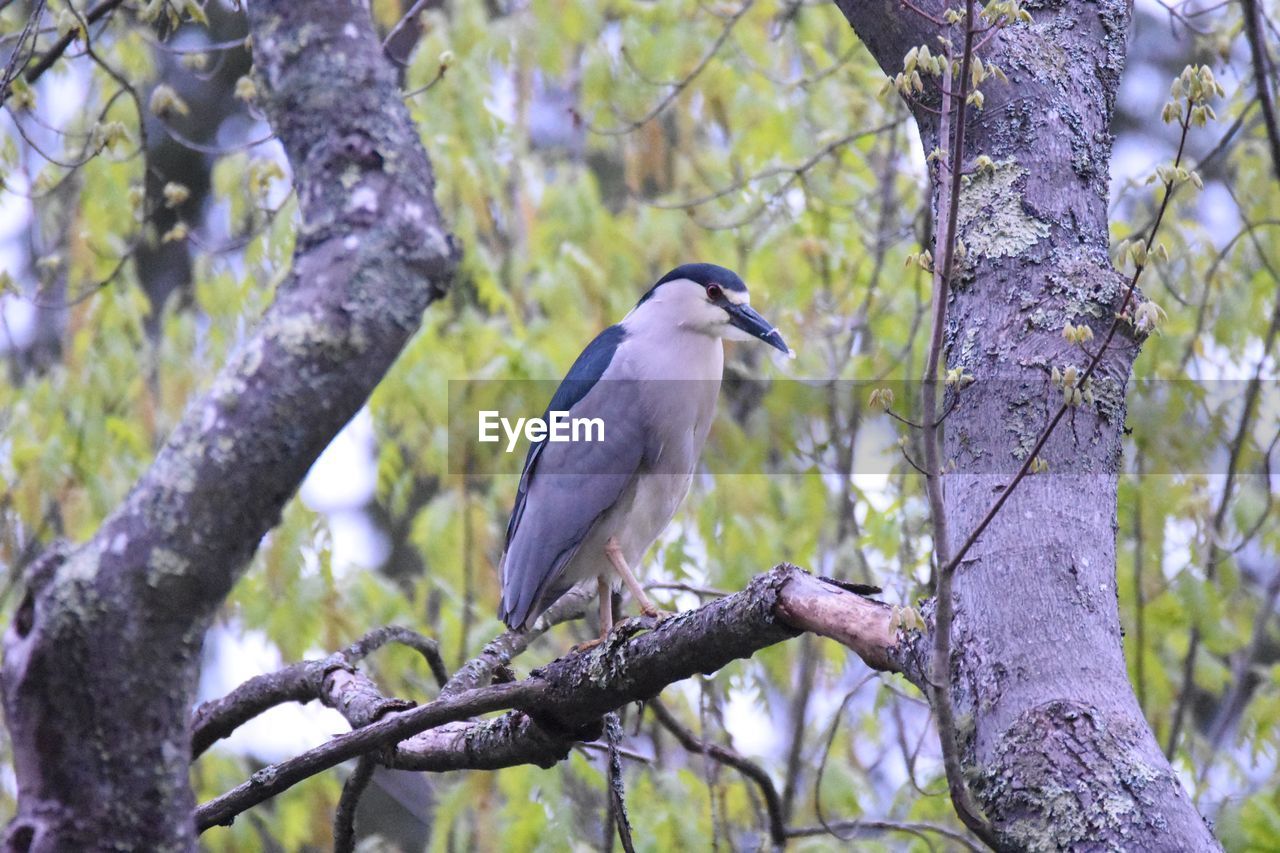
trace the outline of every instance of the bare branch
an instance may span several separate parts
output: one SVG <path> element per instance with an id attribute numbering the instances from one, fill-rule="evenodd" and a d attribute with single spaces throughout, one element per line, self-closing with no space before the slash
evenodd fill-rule
<path id="1" fill-rule="evenodd" d="M 251 678 L 224 697 L 204 703 L 197 708 L 192 716 L 191 758 L 197 758 L 215 742 L 230 735 L 238 728 L 271 708 L 289 702 L 305 703 L 318 697 L 326 669 L 326 664 L 341 665 L 335 656 L 325 661 L 306 661 L 294 664 L 280 671 Z"/>
<path id="2" fill-rule="evenodd" d="M 34 83 L 59 60 L 78 36 L 78 30 L 72 29 L 62 35 L 31 65 L 23 72 L 26 83 Z M 82 17 L 90 24 L 95 23 L 112 12 L 123 3 L 123 0 L 103 0 L 87 11 Z M 7 100 L 12 88 L 7 86 L 0 93 L 0 101 Z M 40 3 L 41 10 L 44 4 Z"/>
<path id="3" fill-rule="evenodd" d="M 321 746 L 295 757 L 263 769 L 226 794 L 200 806 L 196 811 L 195 819 L 199 832 L 219 824 L 229 824 L 236 815 L 305 779 L 342 762 L 383 748 L 421 731 L 450 722 L 506 708 L 529 701 L 534 695 L 531 682 L 497 685 L 470 691 L 458 697 L 444 697 L 426 705 L 390 715 L 374 724 L 334 738 Z"/>
<path id="4" fill-rule="evenodd" d="M 396 643 L 413 649 L 419 652 L 427 663 L 439 687 L 444 688 L 449 679 L 446 667 L 441 656 L 438 643 L 434 640 L 402 626 L 390 625 L 369 631 L 360 639 L 343 650 L 342 654 L 352 665 L 388 643 Z"/>
<path id="5" fill-rule="evenodd" d="M 442 688 L 441 695 L 452 695 L 481 686 L 526 649 L 532 641 L 539 637 L 552 627 L 562 622 L 581 617 L 594 594 L 594 590 L 575 588 L 560 598 L 525 632 L 508 631 L 488 643 L 478 656 L 464 664 Z"/>
<path id="6" fill-rule="evenodd" d="M 842 833 L 842 837 L 846 839 L 869 834 L 881 834 L 887 832 L 907 833 L 923 837 L 929 833 L 938 835 L 969 850 L 978 851 L 983 849 L 961 833 L 940 824 L 867 819 L 859 820 L 834 821 L 830 823 L 830 829 Z M 831 834 L 827 828 L 822 826 L 790 827 L 787 834 L 789 838 L 812 837 Z"/>
<path id="7" fill-rule="evenodd" d="M 907 669 L 899 655 L 902 650 L 899 645 L 891 607 L 844 590 L 806 574 L 800 573 L 788 581 L 778 604 L 778 614 L 786 622 L 794 627 L 836 640 L 856 653 L 872 668 L 884 671 L 901 672 Z"/>
<path id="8" fill-rule="evenodd" d="M 1280 180 L 1280 130 L 1269 82 L 1275 80 L 1275 73 L 1270 64 L 1260 26 L 1261 11 L 1256 0 L 1241 0 L 1244 30 L 1250 49 L 1256 88 L 1266 130 L 1273 171 Z"/>
<path id="9" fill-rule="evenodd" d="M 602 135 L 615 136 L 625 135 L 638 129 L 662 113 L 705 69 L 727 41 L 735 26 L 754 4 L 754 0 L 744 0 L 740 8 L 727 19 L 720 34 L 689 73 L 679 81 L 671 85 L 670 90 L 657 104 L 642 116 L 616 127 L 604 128 L 587 125 L 591 131 Z"/>
<path id="10" fill-rule="evenodd" d="M 421 652 L 441 687 L 448 679 L 436 642 L 402 626 L 385 626 L 370 631 L 343 650 L 323 659 L 298 662 L 273 673 L 255 676 L 225 696 L 202 704 L 192 713 L 192 759 L 198 757 L 218 740 L 229 736 L 239 727 L 273 707 L 289 702 L 305 703 L 317 699 L 340 711 L 354 727 L 363 726 L 390 711 L 412 706 L 413 702 L 383 697 L 371 681 L 354 670 L 354 664 L 388 643 L 396 642 Z"/>
<path id="11" fill-rule="evenodd" d="M 367 755 L 359 759 L 354 770 L 345 782 L 334 817 L 334 853 L 352 853 L 355 848 L 355 814 L 358 804 L 372 777 L 376 765 L 371 756 Z"/>
<path id="12" fill-rule="evenodd" d="M 631 702 L 653 698 L 666 686 L 700 673 L 709 673 L 814 626 L 870 657 L 872 667 L 903 672 L 919 682 L 923 672 L 919 662 L 918 635 L 908 638 L 888 629 L 893 609 L 813 578 L 794 566 L 785 564 L 755 578 L 744 590 L 657 624 L 653 631 L 629 638 L 623 629 L 589 652 L 571 654 L 536 670 L 524 681 L 443 692 L 440 698 L 419 707 L 393 712 L 358 730 L 338 736 L 313 750 L 262 770 L 230 792 L 198 808 L 195 819 L 200 830 L 232 821 L 237 814 L 344 760 L 396 746 L 384 763 L 396 768 L 426 770 L 487 769 L 530 763 L 545 767 L 562 760 L 575 743 L 600 737 L 602 716 Z M 463 723 L 481 714 L 514 708 L 496 719 Z"/>
<path id="13" fill-rule="evenodd" d="M 677 739 L 685 749 L 696 754 L 704 754 L 722 764 L 733 767 L 758 786 L 765 801 L 771 840 L 775 848 L 785 848 L 787 833 L 781 798 L 768 773 L 758 764 L 746 758 L 728 747 L 704 741 L 683 725 L 661 701 L 655 699 L 647 704 L 659 723 Z"/>
<path id="14" fill-rule="evenodd" d="M 618 713 L 613 710 L 604 716 L 605 741 L 608 745 L 606 782 L 608 790 L 608 818 L 606 822 L 610 830 L 615 828 L 624 853 L 635 853 L 631 824 L 626 807 L 625 794 L 621 762 L 620 745 L 622 737 L 622 729 Z"/>

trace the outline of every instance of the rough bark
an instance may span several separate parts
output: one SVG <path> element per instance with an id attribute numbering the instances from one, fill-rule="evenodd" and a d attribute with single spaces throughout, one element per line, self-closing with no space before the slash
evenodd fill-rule
<path id="1" fill-rule="evenodd" d="M 1216 843 L 1159 750 L 1126 678 L 1116 595 L 1115 526 L 1125 387 L 1139 344 L 1125 328 L 1100 364 L 1094 385 L 1097 405 L 1079 408 L 1054 434 L 1042 454 L 1051 471 L 1025 480 L 955 572 L 952 678 L 962 755 L 976 795 L 1003 844 L 1013 849 L 1216 849 Z M 974 176 L 962 190 L 958 234 L 968 254 L 953 284 L 945 331 L 948 368 L 964 368 L 976 378 L 945 421 L 944 456 L 957 466 L 943 478 L 952 553 L 979 522 L 1062 400 L 1049 378 L 1052 367 L 1083 366 L 1088 358 L 1060 337 L 1064 323 L 1088 323 L 1100 340 L 1124 297 L 1124 282 L 1108 261 L 1107 210 L 1112 108 L 1123 66 L 1129 15 L 1127 0 L 1028 3 L 1035 23 L 1006 29 L 978 54 L 1007 72 L 1009 84 L 984 83 L 985 107 L 972 113 L 965 129 L 967 158 L 986 153 L 996 164 L 994 175 Z M 938 27 L 891 0 L 836 0 L 838 5 L 886 74 L 896 74 L 908 49 L 926 43 L 936 50 Z M 936 114 L 914 108 L 926 152 L 939 144 Z M 924 1 L 920 7 L 940 18 L 944 4 Z"/>
<path id="2" fill-rule="evenodd" d="M 199 829 L 232 821 L 236 815 L 311 776 L 356 756 L 374 753 L 390 767 L 428 771 L 491 769 L 526 764 L 549 767 L 564 759 L 574 744 L 599 738 L 604 716 L 630 703 L 655 697 L 667 686 L 700 673 L 708 673 L 807 630 L 838 637 L 857 653 L 870 652 L 870 664 L 923 684 L 920 653 L 922 634 L 895 628 L 891 608 L 808 575 L 797 567 L 785 564 L 757 577 L 743 590 L 664 621 L 636 637 L 621 629 L 590 652 L 572 653 L 534 671 L 523 682 L 463 686 L 457 678 L 436 700 L 410 709 L 396 708 L 366 680 L 320 676 L 330 661 L 305 662 L 253 680 L 218 704 L 218 715 L 243 721 L 263 709 L 262 695 L 295 700 L 299 671 L 316 670 L 311 680 L 314 696 L 342 712 L 356 729 L 303 754 L 266 768 L 233 790 L 197 809 Z M 494 719 L 470 720 L 483 712 L 514 709 Z M 196 714 L 213 726 L 210 714 Z"/>
<path id="3" fill-rule="evenodd" d="M 256 0 L 249 8 L 256 65 L 268 115 L 291 160 L 303 218 L 292 270 L 259 326 L 229 360 L 207 393 L 195 400 L 149 470 L 88 543 L 50 554 L 28 573 L 26 594 L 4 639 L 4 698 L 19 788 L 18 812 L 5 837 L 10 848 L 23 850 L 124 849 L 172 850 L 194 847 L 193 799 L 188 780 L 189 736 L 187 723 L 205 627 L 318 454 L 364 401 L 417 326 L 424 308 L 449 284 L 457 251 L 433 204 L 431 169 L 363 5 L 355 0 Z"/>

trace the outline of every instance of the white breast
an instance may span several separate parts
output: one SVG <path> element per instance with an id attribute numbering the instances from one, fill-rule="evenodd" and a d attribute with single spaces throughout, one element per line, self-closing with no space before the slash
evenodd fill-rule
<path id="1" fill-rule="evenodd" d="M 644 555 L 671 520 L 685 498 L 714 417 L 723 369 L 723 346 L 721 340 L 665 322 L 637 322 L 637 310 L 623 324 L 629 335 L 619 346 L 602 381 L 618 381 L 616 393 L 636 394 L 635 414 L 646 421 L 646 433 L 652 440 L 646 466 L 629 490 L 597 524 L 566 569 L 565 578 L 577 582 L 603 574 L 616 584 L 617 580 L 604 554 L 604 544 L 613 535 L 636 574 L 641 575 Z"/>

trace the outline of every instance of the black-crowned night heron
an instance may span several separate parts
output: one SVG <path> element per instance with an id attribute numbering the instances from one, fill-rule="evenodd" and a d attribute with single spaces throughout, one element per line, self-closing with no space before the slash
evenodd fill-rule
<path id="1" fill-rule="evenodd" d="M 748 340 L 756 338 L 792 356 L 780 333 L 749 305 L 748 289 L 736 273 L 713 264 L 686 264 L 663 276 L 622 320 L 596 337 L 577 358 L 549 405 L 548 412 L 568 412 L 570 419 L 591 418 L 603 423 L 602 441 L 535 442 L 529 450 L 507 532 L 506 547 L 500 565 L 502 592 L 500 616 L 509 627 L 523 630 L 573 585 L 595 578 L 598 584 L 602 638 L 612 629 L 612 592 L 616 579 L 626 584 L 646 615 L 659 614 L 631 572 L 671 519 L 687 492 L 713 418 L 723 370 L 723 339 Z"/>

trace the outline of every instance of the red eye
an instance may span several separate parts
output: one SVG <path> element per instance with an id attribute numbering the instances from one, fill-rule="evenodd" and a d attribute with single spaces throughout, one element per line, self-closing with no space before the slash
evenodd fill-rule
<path id="1" fill-rule="evenodd" d="M 711 284 L 706 287 L 706 294 L 711 301 L 718 301 L 723 297 L 722 289 L 717 285 Z"/>

